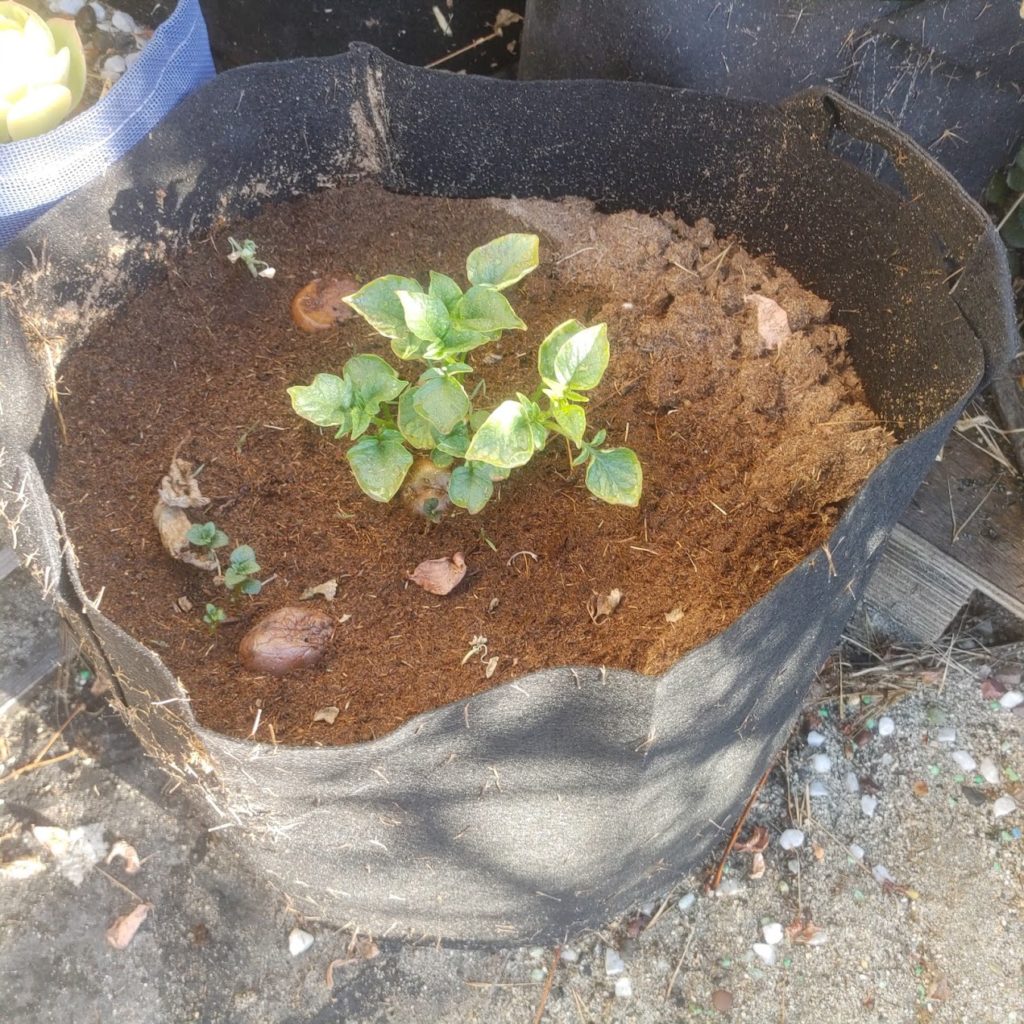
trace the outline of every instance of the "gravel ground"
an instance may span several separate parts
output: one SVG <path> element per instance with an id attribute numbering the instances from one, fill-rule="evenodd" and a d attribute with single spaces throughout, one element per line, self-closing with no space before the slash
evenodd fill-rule
<path id="1" fill-rule="evenodd" d="M 884 672 L 845 668 L 841 709 L 836 672 L 827 675 L 759 796 L 741 838 L 767 839 L 762 877 L 750 878 L 756 854 L 736 851 L 729 859 L 720 895 L 705 896 L 702 878 L 665 879 L 666 899 L 598 932 L 574 937 L 555 960 L 555 949 L 475 949 L 360 942 L 334 924 L 299 919 L 278 892 L 255 875 L 183 790 L 173 790 L 112 712 L 96 701 L 77 715 L 46 755 L 74 755 L 12 778 L 11 770 L 30 761 L 80 702 L 84 678 L 40 685 L 0 713 L 0 998 L 5 1024 L 116 1021 L 120 1024 L 339 1022 L 652 1022 L 716 1020 L 794 1024 L 931 1021 L 982 1024 L 1024 1023 L 1024 813 L 1004 798 L 1024 806 L 1024 717 L 999 690 L 1019 691 L 1024 645 L 935 652 L 933 659 L 888 658 Z M 9 662 L 50 625 L 24 584 L 12 577 L 2 584 L 0 659 Z M 93 865 L 61 851 L 59 831 L 89 825 L 97 853 L 121 839 L 135 847 L 143 865 L 131 874 L 123 857 Z M 108 926 L 142 902 L 153 907 L 126 949 L 114 949 L 105 938 Z M 313 936 L 312 946 L 293 957 L 288 934 L 297 927 Z"/>

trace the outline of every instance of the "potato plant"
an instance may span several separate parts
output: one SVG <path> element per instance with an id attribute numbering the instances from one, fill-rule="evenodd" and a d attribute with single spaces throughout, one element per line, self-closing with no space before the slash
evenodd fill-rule
<path id="1" fill-rule="evenodd" d="M 642 488 L 642 468 L 633 450 L 623 447 L 603 447 L 605 430 L 587 440 L 586 394 L 598 386 L 608 365 L 610 352 L 606 324 L 587 326 L 571 319 L 555 328 L 538 347 L 538 385 L 530 396 L 519 393 L 490 409 L 473 408 L 482 386 L 466 390 L 473 367 L 465 361 L 468 353 L 499 338 L 505 331 L 527 329 L 503 293 L 537 267 L 539 239 L 531 234 L 507 234 L 471 251 L 466 263 L 467 290 L 446 275 L 431 271 L 427 289 L 414 279 L 390 274 L 372 281 L 343 300 L 389 341 L 398 359 L 426 364 L 415 383 L 402 379 L 386 361 L 373 354 L 356 354 L 345 363 L 341 375 L 318 373 L 310 384 L 288 388 L 295 413 L 317 426 L 336 429 L 336 437 L 353 441 L 346 456 L 360 489 L 376 501 L 388 502 L 401 490 L 415 462 L 413 452 L 425 453 L 434 467 L 444 471 L 449 502 L 474 514 L 482 510 L 493 495 L 495 483 L 529 462 L 557 434 L 565 438 L 579 451 L 573 465 L 586 464 L 585 484 L 594 495 L 611 504 L 637 506 Z M 433 497 L 418 509 L 434 519 L 441 509 Z"/>

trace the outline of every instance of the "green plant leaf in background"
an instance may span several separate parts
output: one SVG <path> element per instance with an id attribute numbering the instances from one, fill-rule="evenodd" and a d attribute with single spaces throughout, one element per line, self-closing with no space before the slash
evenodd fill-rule
<path id="1" fill-rule="evenodd" d="M 608 503 L 634 507 L 638 505 L 642 490 L 642 468 L 636 454 L 630 449 L 621 447 L 592 451 L 585 478 L 586 486 L 595 496 Z"/>
<path id="2" fill-rule="evenodd" d="M 454 505 L 464 508 L 471 514 L 475 514 L 482 510 L 493 495 L 493 485 L 490 467 L 485 464 L 476 462 L 466 462 L 453 469 L 449 486 L 449 496 Z"/>
<path id="3" fill-rule="evenodd" d="M 535 435 L 529 412 L 518 400 L 506 400 L 490 413 L 474 434 L 466 454 L 467 461 L 483 462 L 499 468 L 509 469 L 524 465 L 528 462 L 536 450 Z"/>
<path id="4" fill-rule="evenodd" d="M 399 291 L 414 293 L 423 291 L 419 283 L 413 279 L 395 275 L 386 275 L 370 282 L 343 300 L 383 336 L 393 339 L 404 338 L 409 332 L 406 323 L 404 307 L 398 296 Z"/>
<path id="5" fill-rule="evenodd" d="M 402 434 L 395 430 L 383 429 L 378 436 L 365 436 L 348 450 L 347 459 L 358 484 L 367 495 L 380 502 L 387 502 L 398 492 L 407 473 L 413 462 L 413 455 L 404 447 Z"/>
<path id="6" fill-rule="evenodd" d="M 514 233 L 502 236 L 472 251 L 467 258 L 467 277 L 472 285 L 486 285 L 498 290 L 502 290 L 516 283 L 537 267 L 539 260 L 539 239 L 537 235 Z"/>
<path id="7" fill-rule="evenodd" d="M 320 373 L 315 376 L 311 385 L 296 385 L 287 389 L 295 412 L 301 417 L 321 427 L 340 427 L 339 436 L 346 432 L 351 422 L 350 411 L 353 403 L 354 393 L 352 382 L 332 374 Z"/>

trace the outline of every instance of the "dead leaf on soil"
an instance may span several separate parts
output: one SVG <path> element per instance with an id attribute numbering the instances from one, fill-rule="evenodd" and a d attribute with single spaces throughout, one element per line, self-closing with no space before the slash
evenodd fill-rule
<path id="1" fill-rule="evenodd" d="M 825 849 L 820 845 L 815 842 L 812 846 L 813 857 L 820 862 L 824 860 L 825 854 Z"/>
<path id="2" fill-rule="evenodd" d="M 951 996 L 951 989 L 948 980 L 945 976 L 940 976 L 931 984 L 927 998 L 928 1000 L 943 1001 L 948 1001 Z"/>
<path id="3" fill-rule="evenodd" d="M 376 958 L 380 953 L 379 948 L 372 938 L 360 936 L 353 939 L 348 948 L 349 956 L 332 960 L 327 967 L 326 980 L 328 988 L 334 989 L 334 972 L 335 968 L 347 966 Z"/>
<path id="4" fill-rule="evenodd" d="M 499 656 L 492 656 L 486 661 L 485 678 L 489 679 L 493 676 L 499 662 Z"/>
<path id="5" fill-rule="evenodd" d="M 141 925 L 145 920 L 153 904 L 140 903 L 131 911 L 115 920 L 106 933 L 107 942 L 116 949 L 124 949 L 130 944 Z"/>
<path id="6" fill-rule="evenodd" d="M 441 596 L 449 594 L 465 577 L 467 568 L 462 552 L 457 552 L 450 557 L 427 560 L 419 564 L 407 578 L 429 593 Z"/>
<path id="7" fill-rule="evenodd" d="M 683 610 L 677 606 L 665 614 L 665 619 L 668 623 L 673 624 L 679 621 L 683 618 L 684 614 Z"/>
<path id="8" fill-rule="evenodd" d="M 313 722 L 323 721 L 332 726 L 340 713 L 340 708 L 336 706 L 327 706 L 316 711 L 313 718 Z"/>
<path id="9" fill-rule="evenodd" d="M 338 587 L 338 583 L 335 577 L 319 585 L 305 589 L 300 596 L 300 600 L 309 600 L 321 595 L 329 602 L 333 601 L 336 595 Z"/>
<path id="10" fill-rule="evenodd" d="M 180 596 L 175 603 L 179 610 L 185 613 L 188 613 L 192 611 L 194 606 L 190 600 L 185 596 Z"/>
<path id="11" fill-rule="evenodd" d="M 928 795 L 929 789 L 927 783 L 923 780 L 915 780 L 912 785 L 912 792 L 915 797 L 922 799 Z"/>
<path id="12" fill-rule="evenodd" d="M 604 595 L 594 592 L 592 598 L 588 601 L 587 610 L 592 622 L 600 624 L 607 620 L 618 608 L 623 598 L 623 592 L 616 587 Z"/>
<path id="13" fill-rule="evenodd" d="M 744 295 L 744 301 L 747 305 L 754 306 L 756 311 L 758 335 L 763 345 L 762 352 L 778 351 L 790 339 L 792 334 L 785 309 L 774 300 L 759 293 Z"/>
<path id="14" fill-rule="evenodd" d="M 766 863 L 763 854 L 759 851 L 753 853 L 749 878 L 752 880 L 757 880 L 764 876 L 766 868 Z"/>
<path id="15" fill-rule="evenodd" d="M 501 34 L 501 30 L 519 22 L 523 21 L 523 16 L 511 10 L 502 7 L 497 13 L 493 25 L 493 29 L 496 33 Z"/>
<path id="16" fill-rule="evenodd" d="M 220 567 L 216 557 L 211 551 L 199 552 L 189 546 L 187 534 L 192 524 L 184 510 L 204 508 L 209 504 L 209 499 L 203 496 L 188 461 L 175 457 L 171 462 L 169 471 L 162 479 L 158 488 L 158 500 L 153 511 L 153 519 L 165 549 L 172 558 L 206 571 L 215 571 Z"/>
<path id="17" fill-rule="evenodd" d="M 45 871 L 45 865 L 39 857 L 30 856 L 20 858 L 0 864 L 0 879 L 10 881 L 21 881 L 32 877 Z"/>
<path id="18" fill-rule="evenodd" d="M 827 938 L 827 933 L 818 928 L 809 918 L 805 923 L 802 917 L 797 916 L 786 928 L 786 934 L 794 944 L 819 945 L 824 944 Z"/>
<path id="19" fill-rule="evenodd" d="M 998 700 L 1005 694 L 1006 690 L 1004 686 L 995 678 L 989 676 L 982 680 L 980 689 L 982 698 L 986 700 Z"/>
<path id="20" fill-rule="evenodd" d="M 119 858 L 123 859 L 125 873 L 131 875 L 137 873 L 141 867 L 141 862 L 135 848 L 124 840 L 118 840 L 112 846 L 104 862 L 109 865 L 114 859 Z"/>
<path id="21" fill-rule="evenodd" d="M 733 848 L 735 852 L 748 852 L 757 853 L 762 852 L 768 847 L 770 838 L 767 828 L 758 824 L 753 829 L 750 835 L 745 841 L 739 842 Z"/>

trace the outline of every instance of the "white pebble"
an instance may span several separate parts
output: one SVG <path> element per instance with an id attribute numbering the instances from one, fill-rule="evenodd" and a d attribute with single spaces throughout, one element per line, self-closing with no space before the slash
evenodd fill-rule
<path id="1" fill-rule="evenodd" d="M 936 740 L 941 743 L 955 743 L 956 739 L 956 732 L 955 728 L 948 726 L 943 726 L 938 729 L 936 733 Z"/>
<path id="2" fill-rule="evenodd" d="M 864 849 L 857 844 L 851 843 L 848 848 L 848 852 L 853 859 L 857 861 L 863 861 L 865 854 Z"/>
<path id="3" fill-rule="evenodd" d="M 807 735 L 807 742 L 810 747 L 819 747 L 825 744 L 826 738 L 823 734 L 815 730 L 810 730 Z"/>
<path id="4" fill-rule="evenodd" d="M 134 65 L 141 56 L 141 51 L 133 51 L 124 55 L 124 59 L 126 67 L 126 70 L 134 66 Z"/>
<path id="5" fill-rule="evenodd" d="M 607 948 L 605 954 L 605 971 L 607 976 L 611 977 L 622 974 L 625 970 L 625 964 L 618 952 L 611 948 Z"/>
<path id="6" fill-rule="evenodd" d="M 1024 695 L 1019 691 L 1011 690 L 1002 695 L 999 701 L 1000 705 L 1006 709 L 1012 709 L 1024 702 Z"/>
<path id="7" fill-rule="evenodd" d="M 892 735 L 895 730 L 895 722 L 890 716 L 884 716 L 878 720 L 878 733 L 880 737 L 887 737 Z"/>
<path id="8" fill-rule="evenodd" d="M 715 892 L 719 897 L 730 897 L 738 895 L 742 890 L 741 884 L 734 878 L 729 877 L 723 880 Z"/>
<path id="9" fill-rule="evenodd" d="M 800 860 L 795 858 L 787 861 L 787 867 L 791 874 L 797 875 L 800 870 Z"/>
<path id="10" fill-rule="evenodd" d="M 765 943 L 771 946 L 777 945 L 782 942 L 784 934 L 783 927 L 780 923 L 773 922 L 763 926 L 762 930 Z"/>
<path id="11" fill-rule="evenodd" d="M 56 13 L 64 14 L 72 17 L 76 16 L 81 9 L 85 4 L 85 0 L 58 0 L 57 4 L 51 4 L 51 9 Z"/>
<path id="12" fill-rule="evenodd" d="M 106 8 L 100 2 L 91 2 L 90 5 L 92 7 L 98 23 L 105 22 L 108 18 L 108 14 Z"/>
<path id="13" fill-rule="evenodd" d="M 1017 804 L 1011 796 L 1005 795 L 998 798 L 992 806 L 993 818 L 999 818 L 1011 814 L 1017 809 Z"/>
<path id="14" fill-rule="evenodd" d="M 809 793 L 812 798 L 828 797 L 828 790 L 824 783 L 819 780 L 813 780 L 810 784 L 809 789 Z"/>
<path id="15" fill-rule="evenodd" d="M 1000 779 L 1000 773 L 998 768 L 991 757 L 984 757 L 978 767 L 978 771 L 987 782 L 994 785 L 999 783 Z"/>
<path id="16" fill-rule="evenodd" d="M 781 835 L 779 839 L 780 846 L 785 850 L 791 850 L 796 849 L 803 845 L 805 837 L 804 832 L 798 829 L 791 828 L 785 830 Z"/>
<path id="17" fill-rule="evenodd" d="M 872 869 L 872 875 L 879 884 L 886 882 L 895 883 L 895 880 L 884 865 L 880 864 L 876 864 Z"/>
<path id="18" fill-rule="evenodd" d="M 133 18 L 127 13 L 120 11 L 116 11 L 112 14 L 111 21 L 114 28 L 125 33 L 132 34 L 137 30 L 137 26 Z"/>
<path id="19" fill-rule="evenodd" d="M 822 774 L 829 772 L 832 766 L 831 758 L 825 754 L 816 754 L 812 759 L 812 767 L 815 772 Z"/>
<path id="20" fill-rule="evenodd" d="M 539 946 L 530 948 L 529 955 L 532 959 L 540 959 L 546 956 L 546 948 Z"/>
<path id="21" fill-rule="evenodd" d="M 694 893 L 686 893 L 678 902 L 678 907 L 680 911 L 685 913 L 687 911 L 696 903 L 696 897 Z"/>
<path id="22" fill-rule="evenodd" d="M 574 948 L 567 947 L 562 950 L 560 954 L 560 959 L 567 963 L 576 963 L 579 959 L 579 954 Z"/>
<path id="23" fill-rule="evenodd" d="M 868 817 L 873 817 L 878 804 L 878 799 L 874 796 L 866 794 L 861 796 L 860 804 L 863 814 Z"/>
<path id="24" fill-rule="evenodd" d="M 818 931 L 808 939 L 807 944 L 811 946 L 820 946 L 826 944 L 828 941 L 828 934 L 824 931 Z"/>
<path id="25" fill-rule="evenodd" d="M 623 977 L 616 980 L 615 987 L 615 997 L 622 999 L 630 999 L 633 994 L 631 980 L 627 977 Z"/>
<path id="26" fill-rule="evenodd" d="M 962 750 L 955 750 L 951 756 L 959 768 L 965 772 L 972 772 L 978 767 L 976 762 L 969 752 Z"/>
<path id="27" fill-rule="evenodd" d="M 288 935 L 288 946 L 290 954 L 294 957 L 299 955 L 307 950 L 313 945 L 314 938 L 309 932 L 295 926 Z"/>
<path id="28" fill-rule="evenodd" d="M 848 793 L 853 794 L 857 793 L 859 790 L 859 781 L 857 775 L 851 771 L 846 773 L 845 780 L 845 786 Z"/>
<path id="29" fill-rule="evenodd" d="M 766 943 L 755 943 L 752 947 L 755 954 L 768 966 L 774 966 L 777 959 L 777 953 L 775 947 Z"/>
<path id="30" fill-rule="evenodd" d="M 105 60 L 100 73 L 101 77 L 110 81 L 114 81 L 120 77 L 125 71 L 127 67 L 124 57 L 117 55 L 109 57 Z"/>

